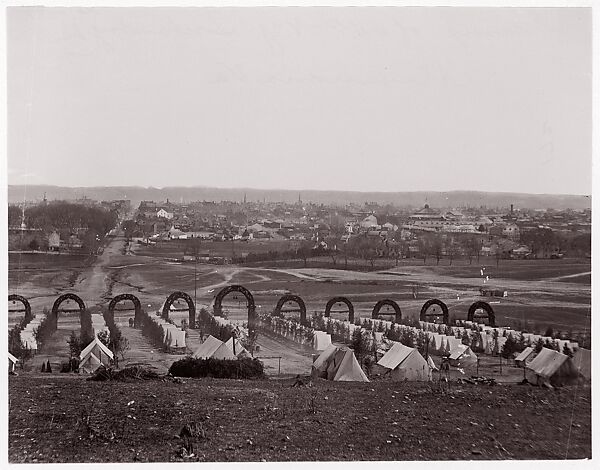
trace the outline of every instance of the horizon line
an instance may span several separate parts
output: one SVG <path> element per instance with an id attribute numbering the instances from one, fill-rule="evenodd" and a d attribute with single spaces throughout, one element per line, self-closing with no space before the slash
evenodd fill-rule
<path id="1" fill-rule="evenodd" d="M 236 187 L 207 186 L 201 185 L 154 186 L 130 185 L 97 185 L 89 186 L 85 185 L 77 186 L 72 186 L 44 183 L 42 184 L 7 184 L 7 187 L 49 187 L 71 189 L 123 188 L 154 189 L 160 190 L 181 188 L 182 189 L 205 189 L 228 190 L 278 191 L 297 192 L 346 193 L 360 193 L 365 194 L 369 193 L 382 194 L 419 193 L 459 193 L 457 192 L 470 193 L 505 194 L 520 194 L 534 196 L 563 196 L 591 198 L 592 194 L 554 193 L 534 193 L 523 191 L 500 191 L 461 189 L 441 190 L 432 190 L 428 189 L 387 191 L 375 190 L 352 190 L 330 189 L 314 189 L 308 188 L 300 189 L 278 188 Z"/>

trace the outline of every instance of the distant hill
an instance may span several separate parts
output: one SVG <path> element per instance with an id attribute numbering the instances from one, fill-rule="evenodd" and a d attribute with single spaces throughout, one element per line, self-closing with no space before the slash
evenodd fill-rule
<path id="1" fill-rule="evenodd" d="M 433 207 L 486 206 L 492 208 L 507 208 L 512 204 L 517 208 L 543 209 L 547 208 L 562 209 L 582 209 L 591 208 L 591 196 L 581 195 L 564 195 L 462 191 L 438 192 L 428 191 L 406 192 L 319 191 L 313 190 L 300 191 L 279 189 L 269 190 L 246 188 L 176 187 L 161 188 L 132 186 L 128 187 L 64 187 L 44 185 L 25 186 L 21 185 L 8 185 L 8 203 L 16 203 L 24 201 L 41 201 L 45 193 L 48 200 L 62 199 L 69 200 L 85 197 L 98 200 L 130 199 L 135 206 L 142 200 L 164 201 L 168 199 L 173 202 L 212 201 L 242 201 L 245 194 L 248 201 L 287 202 L 296 202 L 300 196 L 303 202 L 310 202 L 341 205 L 352 203 L 376 202 L 380 204 L 392 204 L 396 206 L 419 207 L 427 203 Z"/>

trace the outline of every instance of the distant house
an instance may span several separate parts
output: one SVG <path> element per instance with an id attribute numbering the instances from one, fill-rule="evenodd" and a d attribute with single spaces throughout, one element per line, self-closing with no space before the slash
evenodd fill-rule
<path id="1" fill-rule="evenodd" d="M 512 250 L 512 253 L 513 257 L 518 258 L 524 258 L 530 255 L 531 254 L 531 250 L 526 246 L 522 245 Z"/>
<path id="2" fill-rule="evenodd" d="M 502 230 L 502 235 L 508 238 L 513 239 L 519 239 L 520 237 L 520 232 L 519 227 L 515 224 L 511 223 L 506 225 L 505 225 Z"/>
<path id="3" fill-rule="evenodd" d="M 53 251 L 58 252 L 60 249 L 60 234 L 56 231 L 54 231 L 48 235 L 48 247 L 49 251 Z"/>
<path id="4" fill-rule="evenodd" d="M 174 214 L 169 212 L 162 208 L 156 212 L 156 217 L 161 218 L 165 218 L 169 220 L 173 219 L 174 215 Z"/>

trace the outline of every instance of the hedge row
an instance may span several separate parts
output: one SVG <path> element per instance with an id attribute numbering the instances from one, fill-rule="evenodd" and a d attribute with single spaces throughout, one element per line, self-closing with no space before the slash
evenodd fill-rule
<path id="1" fill-rule="evenodd" d="M 195 378 L 208 377 L 238 379 L 251 379 L 264 377 L 264 368 L 262 363 L 257 359 L 245 358 L 232 360 L 210 359 L 199 359 L 191 357 L 187 357 L 173 363 L 169 370 L 169 374 L 179 377 L 190 377 Z"/>

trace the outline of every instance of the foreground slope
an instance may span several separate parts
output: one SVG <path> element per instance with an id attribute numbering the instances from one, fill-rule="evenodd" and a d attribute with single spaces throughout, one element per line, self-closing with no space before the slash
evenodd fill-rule
<path id="1" fill-rule="evenodd" d="M 28 375 L 9 378 L 9 462 L 69 462 L 184 461 L 391 460 L 505 459 L 569 459 L 591 458 L 591 395 L 589 386 L 567 387 L 556 391 L 525 386 L 481 386 L 452 384 L 448 393 L 443 393 L 436 384 L 396 383 L 382 381 L 371 383 L 335 383 L 318 380 L 310 387 L 292 387 L 293 379 L 245 381 L 211 379 L 175 381 L 89 382 L 80 377 L 56 374 L 52 376 Z M 187 441 L 178 436 L 185 424 L 194 424 L 200 435 Z M 194 455 L 190 458 L 183 449 L 186 444 Z"/>

